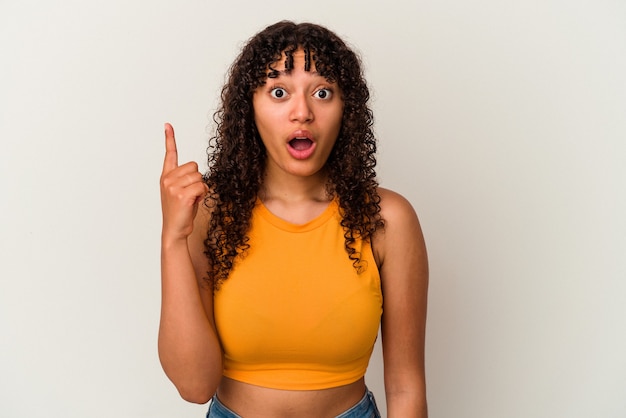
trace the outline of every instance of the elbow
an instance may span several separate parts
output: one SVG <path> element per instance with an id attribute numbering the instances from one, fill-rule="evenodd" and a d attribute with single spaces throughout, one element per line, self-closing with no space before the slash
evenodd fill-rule
<path id="1" fill-rule="evenodd" d="M 182 398 L 186 401 L 192 403 L 200 404 L 204 404 L 208 402 L 214 395 L 216 390 L 207 386 L 201 387 L 200 386 L 196 387 L 187 386 L 185 387 L 177 387 L 179 393 Z"/>
<path id="2" fill-rule="evenodd" d="M 206 404 L 212 397 L 211 395 L 207 396 L 206 394 L 196 393 L 192 393 L 180 392 L 181 397 L 186 401 L 191 403 L 200 404 Z"/>
<path id="3" fill-rule="evenodd" d="M 201 361 L 194 364 L 202 363 L 200 367 L 196 367 L 192 364 L 188 365 L 169 358 L 165 358 L 161 355 L 161 362 L 166 375 L 173 384 L 178 392 L 181 398 L 188 402 L 198 404 L 205 404 L 214 396 L 220 383 L 222 375 L 222 370 L 221 357 L 212 363 Z"/>

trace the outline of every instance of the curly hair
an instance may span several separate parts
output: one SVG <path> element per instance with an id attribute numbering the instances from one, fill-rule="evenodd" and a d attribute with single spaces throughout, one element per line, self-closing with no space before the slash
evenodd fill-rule
<path id="1" fill-rule="evenodd" d="M 244 253 L 249 247 L 248 231 L 252 212 L 262 183 L 266 160 L 266 151 L 255 125 L 252 98 L 255 90 L 277 75 L 271 66 L 285 56 L 285 67 L 288 72 L 293 66 L 293 51 L 303 49 L 306 57 L 305 70 L 309 72 L 312 59 L 318 73 L 331 82 L 337 83 L 343 96 L 344 108 L 339 135 L 325 165 L 328 178 L 326 189 L 329 196 L 338 199 L 345 239 L 345 250 L 354 267 L 360 274 L 366 267 L 354 245 L 357 239 L 369 241 L 376 230 L 385 226 L 381 217 L 375 170 L 376 160 L 376 141 L 373 132 L 373 114 L 368 106 L 369 91 L 363 75 L 359 58 L 336 34 L 321 26 L 309 23 L 296 24 L 288 21 L 282 21 L 267 27 L 248 41 L 230 68 L 227 82 L 221 90 L 221 104 L 213 118 L 217 126 L 214 136 L 210 138 L 208 150 L 208 170 L 204 177 L 210 191 L 204 202 L 212 213 L 205 242 L 205 253 L 212 267 L 208 273 L 208 282 L 216 289 L 228 276 L 238 255 Z"/>

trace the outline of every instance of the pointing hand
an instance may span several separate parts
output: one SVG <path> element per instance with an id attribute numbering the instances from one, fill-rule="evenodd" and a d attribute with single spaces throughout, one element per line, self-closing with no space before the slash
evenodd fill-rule
<path id="1" fill-rule="evenodd" d="M 163 238 L 175 240 L 180 239 L 186 239 L 191 233 L 193 229 L 193 221 L 196 215 L 200 203 L 208 192 L 208 188 L 203 179 L 202 175 L 198 170 L 198 165 L 194 161 L 178 166 L 178 155 L 173 127 L 169 123 L 165 123 L 165 145 L 166 149 L 160 183 L 162 212 L 163 216 Z"/>

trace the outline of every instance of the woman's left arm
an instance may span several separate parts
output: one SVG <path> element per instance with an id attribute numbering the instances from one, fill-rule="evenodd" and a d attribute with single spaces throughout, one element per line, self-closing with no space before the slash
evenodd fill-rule
<path id="1" fill-rule="evenodd" d="M 428 265 L 427 254 L 422 232 L 417 215 L 409 202 L 399 194 L 385 189 L 379 189 L 381 200 L 381 215 L 385 222 L 385 227 L 374 235 L 373 246 L 381 274 L 383 297 L 382 338 L 384 365 L 384 376 L 388 418 L 427 417 L 427 409 L 424 360 L 428 283 Z"/>

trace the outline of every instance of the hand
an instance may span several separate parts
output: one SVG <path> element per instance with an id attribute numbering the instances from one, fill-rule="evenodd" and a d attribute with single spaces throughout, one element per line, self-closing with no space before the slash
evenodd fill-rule
<path id="1" fill-rule="evenodd" d="M 166 149 L 162 173 L 160 181 L 161 199 L 163 218 L 163 238 L 174 240 L 187 238 L 193 230 L 193 221 L 196 215 L 199 203 L 203 200 L 208 191 L 208 188 L 199 172 L 197 163 L 191 161 L 179 167 L 177 151 L 173 127 L 169 123 L 165 123 L 165 137 Z"/>

